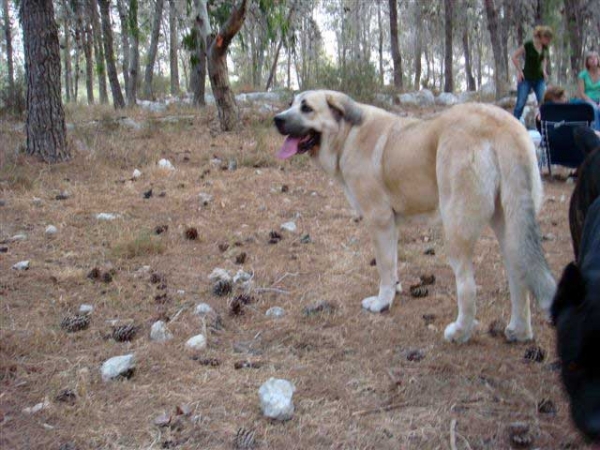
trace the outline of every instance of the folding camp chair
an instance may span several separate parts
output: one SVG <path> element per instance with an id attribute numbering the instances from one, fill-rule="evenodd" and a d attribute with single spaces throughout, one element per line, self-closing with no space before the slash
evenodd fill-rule
<path id="1" fill-rule="evenodd" d="M 567 103 L 563 104 L 553 103 L 541 104 L 540 112 L 542 141 L 542 147 L 545 151 L 547 161 L 548 171 L 552 176 L 551 164 L 566 166 L 564 167 L 577 168 L 583 161 L 586 155 L 575 144 L 573 133 L 573 129 L 582 126 L 591 126 L 594 120 L 594 111 L 592 106 L 585 103 L 575 104 Z"/>

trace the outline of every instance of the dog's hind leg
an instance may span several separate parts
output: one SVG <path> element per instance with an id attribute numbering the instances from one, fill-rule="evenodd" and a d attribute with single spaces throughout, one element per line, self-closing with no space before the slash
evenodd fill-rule
<path id="1" fill-rule="evenodd" d="M 518 248 L 519 243 L 511 243 L 510 237 L 507 234 L 507 228 L 504 213 L 499 206 L 491 222 L 491 225 L 499 242 L 501 251 L 503 258 L 508 279 L 511 302 L 511 316 L 510 321 L 505 331 L 506 339 L 510 342 L 523 342 L 533 339 L 533 333 L 531 323 L 531 318 L 530 303 L 525 276 L 526 267 L 523 267 Z"/>

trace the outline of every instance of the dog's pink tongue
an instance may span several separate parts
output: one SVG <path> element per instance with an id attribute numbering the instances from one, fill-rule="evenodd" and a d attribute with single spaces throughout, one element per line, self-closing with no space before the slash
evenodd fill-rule
<path id="1" fill-rule="evenodd" d="M 289 158 L 294 155 L 298 152 L 298 145 L 300 141 L 300 138 L 296 138 L 288 136 L 285 141 L 281 148 L 276 155 L 276 157 L 283 160 Z"/>

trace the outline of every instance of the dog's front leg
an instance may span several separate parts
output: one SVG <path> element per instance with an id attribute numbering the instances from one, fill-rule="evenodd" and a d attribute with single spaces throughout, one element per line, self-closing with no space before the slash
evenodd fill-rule
<path id="1" fill-rule="evenodd" d="M 377 266 L 380 278 L 379 292 L 377 296 L 365 298 L 362 302 L 362 307 L 372 312 L 381 312 L 390 308 L 394 299 L 396 293 L 400 288 L 397 276 L 397 263 L 398 233 L 395 222 L 393 211 L 388 211 L 390 213 L 380 214 L 375 217 L 367 217 L 367 222 L 375 250 Z"/>

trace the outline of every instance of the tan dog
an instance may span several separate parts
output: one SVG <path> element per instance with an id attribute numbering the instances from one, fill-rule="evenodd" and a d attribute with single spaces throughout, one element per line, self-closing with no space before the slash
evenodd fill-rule
<path id="1" fill-rule="evenodd" d="M 508 113 L 496 107 L 482 104 L 468 104 L 456 106 L 429 120 L 404 119 L 380 109 L 355 102 L 345 94 L 331 91 L 307 91 L 296 96 L 290 108 L 274 117 L 279 132 L 288 136 L 277 157 L 284 159 L 305 151 L 327 173 L 341 182 L 350 203 L 364 218 L 372 236 L 380 279 L 379 294 L 362 300 L 362 307 L 375 313 L 389 308 L 399 287 L 397 272 L 398 223 L 416 216 L 441 216 L 450 264 L 455 274 L 458 299 L 458 318 L 445 329 L 445 339 L 456 342 L 468 341 L 476 322 L 476 289 L 472 260 L 475 245 L 485 225 L 491 225 L 499 241 L 508 277 L 512 305 L 510 322 L 505 331 L 508 341 L 523 341 L 533 338 L 528 291 L 533 294 L 544 311 L 548 311 L 557 287 L 543 254 L 536 217 L 542 202 L 542 186 L 533 145 L 524 127 Z"/>

